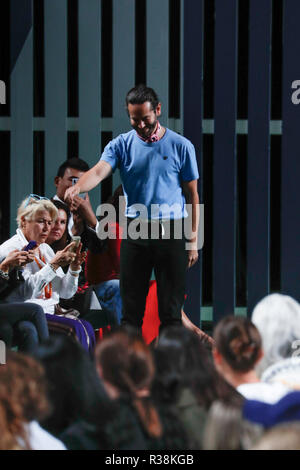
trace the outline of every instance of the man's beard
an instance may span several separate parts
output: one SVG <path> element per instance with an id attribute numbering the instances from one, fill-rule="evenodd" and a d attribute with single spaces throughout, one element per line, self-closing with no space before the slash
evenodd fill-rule
<path id="1" fill-rule="evenodd" d="M 158 121 L 158 119 L 157 118 L 153 124 L 152 123 L 150 128 L 150 126 L 148 126 L 143 129 L 139 129 L 137 128 L 136 130 L 139 135 L 144 138 L 148 138 L 153 134 L 157 127 Z"/>

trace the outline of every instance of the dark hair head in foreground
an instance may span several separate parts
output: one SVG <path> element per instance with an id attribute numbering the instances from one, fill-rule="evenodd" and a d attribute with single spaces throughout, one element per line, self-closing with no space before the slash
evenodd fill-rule
<path id="1" fill-rule="evenodd" d="M 247 372 L 253 369 L 261 356 L 262 346 L 262 342 L 260 334 L 256 327 L 248 318 L 233 316 L 226 316 L 216 326 L 214 333 L 215 344 L 216 348 L 227 363 L 234 371 L 241 372 Z"/>
<path id="2" fill-rule="evenodd" d="M 10 351 L 7 354 L 6 365 L 0 365 L 0 449 L 4 450 L 20 448 L 20 443 L 17 438 L 21 438 L 24 443 L 25 448 L 29 447 L 25 431 L 24 424 L 36 420 L 42 420 L 49 412 L 49 404 L 46 397 L 46 383 L 45 374 L 42 366 L 34 359 L 21 353 Z"/>
<path id="3" fill-rule="evenodd" d="M 49 386 L 48 391 L 49 399 L 53 408 L 52 413 L 42 425 L 54 435 L 58 435 L 77 420 L 92 420 L 100 406 L 104 422 L 109 411 L 109 401 L 101 382 L 97 374 L 95 366 L 86 352 L 79 343 L 68 337 L 62 335 L 52 337 L 37 348 L 35 352 L 35 356 L 44 366 Z"/>
<path id="4" fill-rule="evenodd" d="M 199 404 L 207 410 L 216 399 L 234 406 L 240 407 L 244 400 L 241 396 L 217 371 L 214 365 L 211 354 L 201 340 L 197 334 L 185 328 L 175 326 L 164 329 L 161 334 L 159 340 L 158 345 L 154 352 L 157 372 L 154 388 L 154 393 L 159 396 L 165 397 L 166 401 L 175 400 L 177 391 L 182 387 L 189 387 L 193 392 Z"/>

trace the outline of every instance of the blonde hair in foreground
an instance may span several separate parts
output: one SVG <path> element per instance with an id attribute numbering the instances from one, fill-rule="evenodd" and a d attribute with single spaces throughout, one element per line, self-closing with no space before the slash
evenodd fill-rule
<path id="1" fill-rule="evenodd" d="M 37 213 L 44 211 L 48 211 L 53 222 L 55 221 L 58 215 L 58 211 L 54 204 L 49 200 L 43 199 L 37 200 L 31 197 L 28 204 L 28 197 L 23 200 L 18 209 L 17 214 L 17 219 L 18 227 L 21 228 L 22 220 L 23 219 L 30 221 L 34 219 Z"/>

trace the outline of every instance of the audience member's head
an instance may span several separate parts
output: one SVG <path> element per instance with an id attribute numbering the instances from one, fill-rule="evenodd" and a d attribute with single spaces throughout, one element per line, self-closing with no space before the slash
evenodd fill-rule
<path id="1" fill-rule="evenodd" d="M 215 367 L 210 353 L 197 334 L 185 328 L 177 327 L 169 327 L 162 331 L 155 353 L 157 372 L 155 382 L 154 392 L 157 396 L 164 397 L 167 401 L 175 399 L 177 389 L 184 386 L 191 388 L 199 404 L 208 409 L 214 401 L 218 399 L 230 404 L 240 407 L 244 400 L 237 391 L 227 382 L 223 378 L 217 371 Z"/>
<path id="2" fill-rule="evenodd" d="M 209 411 L 204 432 L 203 445 L 203 450 L 246 450 L 253 446 L 257 442 L 263 431 L 262 427 L 249 422 L 243 418 L 241 410 L 219 401 L 214 402 Z"/>
<path id="3" fill-rule="evenodd" d="M 109 204 L 113 206 L 115 210 L 116 219 L 115 219 L 118 223 L 119 221 L 119 215 L 125 213 L 126 203 L 122 185 L 119 185 L 115 190 L 113 194 L 109 197 L 105 204 Z"/>
<path id="4" fill-rule="evenodd" d="M 53 204 L 54 204 L 58 211 L 58 215 L 51 229 L 46 242 L 50 245 L 55 252 L 59 249 L 63 249 L 68 243 L 68 224 L 70 213 L 66 205 L 58 200 L 52 200 Z"/>
<path id="5" fill-rule="evenodd" d="M 300 306 L 298 302 L 290 296 L 279 294 L 271 294 L 261 300 L 254 309 L 252 315 L 252 321 L 256 326 L 261 334 L 264 356 L 258 367 L 258 370 L 260 374 L 266 369 L 277 362 L 292 356 L 293 350 L 293 342 L 300 339 Z"/>
<path id="6" fill-rule="evenodd" d="M 49 384 L 49 400 L 52 405 L 52 412 L 46 421 L 43 422 L 43 426 L 54 435 L 58 435 L 77 420 L 90 420 L 100 405 L 104 405 L 102 411 L 104 417 L 108 411 L 109 413 L 108 398 L 100 381 L 95 368 L 89 357 L 79 343 L 66 336 L 52 337 L 37 348 L 35 352 L 35 356 L 43 364 Z"/>
<path id="7" fill-rule="evenodd" d="M 214 331 L 215 347 L 213 351 L 214 361 L 219 372 L 231 383 L 235 386 L 235 381 L 238 376 L 242 376 L 254 370 L 255 366 L 262 356 L 262 344 L 259 332 L 253 323 L 247 318 L 232 316 L 226 316 L 218 323 Z"/>
<path id="8" fill-rule="evenodd" d="M 24 236 L 28 241 L 32 240 L 36 241 L 37 245 L 45 242 L 54 223 L 57 217 L 57 209 L 51 201 L 46 198 L 40 198 L 40 196 L 30 195 L 22 202 L 18 209 L 17 218 L 18 227 L 22 230 Z"/>
<path id="9" fill-rule="evenodd" d="M 34 359 L 21 353 L 10 351 L 7 354 L 7 359 L 6 364 L 0 366 L 0 450 L 24 448 L 29 447 L 25 424 L 35 420 L 43 419 L 49 412 L 49 405 L 46 396 L 46 382 L 43 367 Z"/>
<path id="10" fill-rule="evenodd" d="M 62 163 L 59 168 L 56 176 L 54 181 L 57 189 L 56 194 L 63 202 L 64 200 L 64 195 L 66 190 L 74 184 L 74 179 L 79 179 L 83 174 L 89 170 L 89 165 L 84 161 L 79 158 L 71 158 Z"/>
<path id="11" fill-rule="evenodd" d="M 162 432 L 160 420 L 157 412 L 150 399 L 150 391 L 155 372 L 153 359 L 151 352 L 141 337 L 133 331 L 126 329 L 121 329 L 112 333 L 101 341 L 96 350 L 96 355 L 97 369 L 110 396 L 114 399 L 125 397 L 134 405 L 145 432 L 151 437 L 160 437 Z"/>

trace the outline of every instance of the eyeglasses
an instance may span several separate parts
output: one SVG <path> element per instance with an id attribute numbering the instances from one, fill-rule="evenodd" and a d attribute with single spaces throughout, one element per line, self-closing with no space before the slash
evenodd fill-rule
<path id="1" fill-rule="evenodd" d="M 42 200 L 48 200 L 49 202 L 49 198 L 40 196 L 35 194 L 30 194 L 26 200 L 24 205 L 24 209 L 30 204 L 30 200 L 33 199 L 37 201 Z"/>

